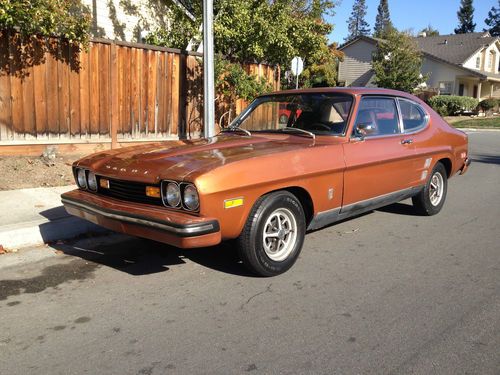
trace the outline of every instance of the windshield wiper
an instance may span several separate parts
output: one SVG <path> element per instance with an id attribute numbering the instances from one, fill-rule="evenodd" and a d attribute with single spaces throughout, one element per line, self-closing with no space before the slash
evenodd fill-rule
<path id="1" fill-rule="evenodd" d="M 285 132 L 298 132 L 309 135 L 310 136 L 315 140 L 315 134 L 309 131 L 304 130 L 304 129 L 290 127 L 287 127 L 280 129 Z"/>
<path id="2" fill-rule="evenodd" d="M 222 132 L 235 132 L 239 131 L 244 133 L 248 136 L 251 136 L 251 132 L 245 129 L 240 128 L 236 126 L 237 127 L 230 127 L 222 129 L 221 133 Z"/>

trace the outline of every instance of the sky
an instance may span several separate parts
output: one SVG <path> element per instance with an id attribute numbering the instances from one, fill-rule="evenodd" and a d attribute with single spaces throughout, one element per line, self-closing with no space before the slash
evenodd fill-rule
<path id="1" fill-rule="evenodd" d="M 391 19 L 398 30 L 414 29 L 416 33 L 430 24 L 434 28 L 439 30 L 440 34 L 452 34 L 454 29 L 458 24 L 457 12 L 460 5 L 460 0 L 388 0 Z M 336 14 L 328 20 L 334 24 L 334 31 L 329 35 L 330 42 L 335 42 L 342 44 L 348 33 L 347 28 L 347 21 L 351 13 L 354 0 L 340 0 L 336 8 Z M 474 16 L 474 21 L 476 24 L 476 31 L 482 31 L 485 26 L 484 20 L 492 6 L 498 6 L 498 0 L 474 0 L 473 3 L 475 9 Z M 366 19 L 370 26 L 372 33 L 377 12 L 377 8 L 380 0 L 366 0 L 367 8 L 368 6 Z"/>

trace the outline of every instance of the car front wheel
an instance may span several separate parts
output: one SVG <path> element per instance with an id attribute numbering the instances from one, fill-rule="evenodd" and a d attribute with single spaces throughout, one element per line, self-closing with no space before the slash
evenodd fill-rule
<path id="1" fill-rule="evenodd" d="M 297 260 L 303 245 L 306 227 L 305 218 L 302 206 L 294 195 L 285 191 L 279 191 L 261 197 L 254 205 L 243 230 L 237 241 L 240 256 L 245 266 L 251 271 L 261 276 L 275 276 L 288 270 Z"/>
<path id="2" fill-rule="evenodd" d="M 427 216 L 431 216 L 440 212 L 444 204 L 447 192 L 447 175 L 445 167 L 442 163 L 438 162 L 434 168 L 423 190 L 418 194 L 412 198 L 414 207 L 418 213 Z"/>

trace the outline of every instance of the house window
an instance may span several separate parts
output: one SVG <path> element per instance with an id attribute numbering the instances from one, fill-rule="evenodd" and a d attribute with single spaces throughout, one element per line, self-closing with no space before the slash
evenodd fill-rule
<path id="1" fill-rule="evenodd" d="M 476 61 L 476 69 L 480 69 L 481 65 L 481 57 L 479 56 L 477 56 Z"/>
<path id="2" fill-rule="evenodd" d="M 495 55 L 493 51 L 490 51 L 488 62 L 488 68 L 491 69 L 493 67 L 494 63 L 493 64 L 495 57 Z"/>
<path id="3" fill-rule="evenodd" d="M 441 95 L 451 95 L 453 90 L 453 82 L 447 81 L 443 82 L 439 82 L 439 90 Z"/>

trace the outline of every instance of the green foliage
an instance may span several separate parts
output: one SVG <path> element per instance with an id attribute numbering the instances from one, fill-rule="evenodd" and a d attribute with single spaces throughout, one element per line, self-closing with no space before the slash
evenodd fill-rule
<path id="1" fill-rule="evenodd" d="M 83 6 L 80 0 L 0 0 L 0 29 L 15 30 L 19 32 L 24 37 L 29 37 L 33 35 L 44 36 L 58 36 L 66 38 L 72 43 L 87 45 L 89 37 L 89 33 L 91 21 L 91 17 L 89 9 Z"/>
<path id="2" fill-rule="evenodd" d="M 485 27 L 484 31 L 489 31 L 489 33 L 493 36 L 500 36 L 500 0 L 498 2 L 498 7 L 493 6 L 489 12 L 488 11 L 488 16 L 485 20 L 485 24 L 489 27 L 486 29 Z"/>
<path id="3" fill-rule="evenodd" d="M 266 63 L 272 65 L 279 64 L 283 71 L 287 71 L 294 56 L 300 56 L 306 61 L 304 75 L 310 77 L 304 84 L 308 85 L 321 78 L 316 76 L 314 72 L 320 72 L 331 83 L 335 84 L 335 79 L 331 79 L 332 74 L 336 77 L 335 65 L 339 52 L 328 47 L 328 36 L 334 27 L 322 18 L 326 15 L 333 15 L 335 2 L 331 0 L 288 0 L 272 1 L 250 0 L 215 0 L 214 5 L 214 37 L 215 51 L 229 61 L 243 63 Z M 202 41 L 199 25 L 203 24 L 201 2 L 192 2 L 192 12 L 195 17 L 194 22 L 177 7 L 172 10 L 170 29 L 159 29 L 149 35 L 146 39 L 149 44 L 185 49 L 191 41 Z M 326 65 L 331 67 L 328 73 Z"/>
<path id="4" fill-rule="evenodd" d="M 250 101 L 261 94 L 272 91 L 272 87 L 263 77 L 259 77 L 247 73 L 241 65 L 237 63 L 232 63 L 222 58 L 220 55 L 216 57 L 215 71 L 216 79 L 216 86 L 217 96 L 223 96 L 230 99 L 232 103 L 238 98 Z"/>
<path id="5" fill-rule="evenodd" d="M 496 107 L 499 103 L 500 102 L 496 99 L 490 98 L 482 100 L 479 104 L 479 108 L 480 108 L 485 111 L 488 111 Z"/>
<path id="6" fill-rule="evenodd" d="M 345 40 L 348 41 L 357 37 L 361 35 L 367 35 L 370 33 L 370 29 L 369 25 L 366 21 L 367 8 L 365 0 L 356 0 L 353 5 L 351 15 L 347 22 L 348 26 L 348 31 L 349 33 Z"/>
<path id="7" fill-rule="evenodd" d="M 375 74 L 375 84 L 380 87 L 394 89 L 408 92 L 412 92 L 421 84 L 427 80 L 427 77 L 421 75 L 422 59 L 421 53 L 410 36 L 404 33 L 400 33 L 394 30 L 388 35 L 386 40 L 379 43 L 377 51 L 373 57 L 372 63 Z"/>
<path id="8" fill-rule="evenodd" d="M 470 97 L 462 96 L 458 96 L 438 95 L 430 98 L 428 102 L 430 106 L 440 114 L 440 115 L 445 116 L 455 115 L 463 112 L 467 112 L 474 111 L 478 106 L 480 100 Z"/>
<path id="9" fill-rule="evenodd" d="M 476 25 L 473 21 L 474 9 L 473 4 L 473 0 L 461 0 L 460 7 L 457 13 L 458 21 L 459 19 L 459 24 L 457 28 L 453 31 L 457 34 L 468 33 L 474 32 Z"/>
<path id="10" fill-rule="evenodd" d="M 440 35 L 439 31 L 436 29 L 435 29 L 429 24 L 428 26 L 420 31 L 419 34 L 425 33 L 427 37 L 438 36 Z"/>
<path id="11" fill-rule="evenodd" d="M 390 18 L 389 6 L 388 5 L 388 0 L 380 0 L 379 7 L 378 5 L 374 29 L 374 37 L 383 39 L 387 37 L 391 33 L 394 31 L 394 27 Z"/>

